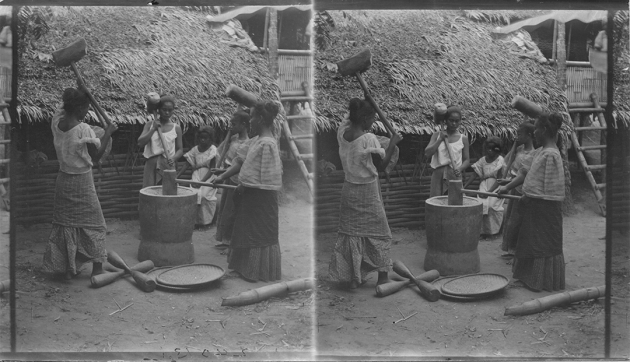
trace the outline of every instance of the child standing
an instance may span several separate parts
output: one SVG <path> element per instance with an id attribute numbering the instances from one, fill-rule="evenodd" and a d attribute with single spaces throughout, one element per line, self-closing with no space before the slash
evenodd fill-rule
<path id="1" fill-rule="evenodd" d="M 363 283 L 368 272 L 378 271 L 378 284 L 389 282 L 388 273 L 391 263 L 389 256 L 392 235 L 387 220 L 381 195 L 377 169 L 372 158 L 373 154 L 380 157 L 379 169 L 383 170 L 388 164 L 395 150 L 395 145 L 403 139 L 399 134 L 393 134 L 386 151 L 382 148 L 376 136 L 369 132 L 375 120 L 375 111 L 369 102 L 354 97 L 349 103 L 349 115 L 339 128 L 337 135 L 341 160 L 345 175 L 341 198 L 339 227 L 337 240 L 329 267 L 329 274 L 332 281 L 348 283 L 353 290 Z"/>
<path id="2" fill-rule="evenodd" d="M 550 115 L 544 114 L 536 121 L 534 133 L 537 143 L 542 146 L 533 152 L 531 165 L 525 164 L 519 171 L 518 176 L 505 186 L 498 187 L 497 193 L 506 193 L 522 183 L 523 195 L 517 206 L 523 218 L 519 229 L 514 262 L 512 268 L 514 278 L 520 280 L 529 288 L 536 291 L 544 290 L 553 291 L 565 289 L 565 267 L 563 249 L 562 202 L 565 196 L 564 170 L 561 155 L 556 143 L 562 122 L 562 115 L 555 113 Z"/>
<path id="3" fill-rule="evenodd" d="M 147 159 L 144 166 L 143 187 L 154 186 L 161 182 L 163 170 L 172 170 L 176 168 L 176 163 L 183 154 L 182 137 L 182 131 L 179 125 L 173 123 L 169 120 L 173 114 L 175 107 L 175 98 L 170 96 L 162 96 L 158 104 L 159 119 L 154 120 L 145 124 L 143 131 L 138 140 L 138 146 L 144 147 L 143 156 Z M 165 143 L 164 148 L 157 130 L 161 129 Z M 165 155 L 169 156 L 168 161 Z"/>
<path id="4" fill-rule="evenodd" d="M 203 126 L 196 132 L 196 141 L 197 145 L 184 155 L 187 162 L 178 174 L 178 177 L 186 171 L 189 166 L 193 168 L 192 181 L 204 182 L 210 174 L 210 170 L 216 164 L 217 152 L 217 147 L 213 145 L 214 135 L 214 130 L 209 126 Z M 197 199 L 198 209 L 196 224 L 200 227 L 205 227 L 212 223 L 215 213 L 217 201 L 217 188 L 202 186 L 198 190 L 198 195 Z"/>
<path id="5" fill-rule="evenodd" d="M 456 106 L 448 106 L 445 118 L 447 127 L 446 131 L 435 132 L 425 150 L 425 155 L 432 157 L 431 162 L 431 166 L 434 170 L 432 174 L 430 196 L 431 197 L 444 195 L 448 189 L 448 180 L 462 180 L 462 174 L 469 166 L 469 141 L 467 137 L 458 132 L 461 124 L 461 109 Z M 445 138 L 449 144 L 455 169 L 451 168 L 451 162 L 448 151 L 444 142 Z"/>
<path id="6" fill-rule="evenodd" d="M 232 135 L 229 141 L 229 145 L 226 151 L 226 142 L 223 142 L 218 149 L 218 154 L 222 156 L 225 152 L 224 165 L 217 165 L 218 168 L 227 168 L 231 166 L 238 151 L 249 139 L 248 133 L 250 117 L 248 113 L 244 111 L 237 111 L 233 116 L 230 122 L 230 128 Z M 215 238 L 217 242 L 217 247 L 225 247 L 229 246 L 232 235 L 235 217 L 234 192 L 232 189 L 223 189 L 221 196 L 217 219 L 217 228 Z M 224 181 L 228 185 L 238 185 L 238 180 L 239 174 L 237 173 Z"/>
<path id="7" fill-rule="evenodd" d="M 518 128 L 516 141 L 517 147 L 514 152 L 510 152 L 506 157 L 507 163 L 509 167 L 506 171 L 506 175 L 504 180 L 497 181 L 503 185 L 507 184 L 517 176 L 520 169 L 525 164 L 530 164 L 532 155 L 534 149 L 533 144 L 535 126 L 530 122 L 524 122 Z M 504 215 L 503 239 L 501 249 L 505 252 L 504 257 L 512 257 L 516 248 L 516 243 L 518 235 L 518 229 L 522 220 L 517 208 L 518 200 L 506 200 L 507 204 L 507 208 Z M 518 185 L 510 191 L 510 195 L 522 196 L 522 185 Z"/>
<path id="8" fill-rule="evenodd" d="M 498 186 L 497 179 L 501 178 L 503 169 L 505 165 L 503 157 L 500 155 L 501 151 L 501 139 L 495 136 L 491 136 L 484 141 L 485 156 L 478 160 L 472 167 L 475 172 L 472 177 L 468 180 L 464 188 L 471 184 L 478 176 L 481 180 L 479 187 L 479 191 L 488 192 L 493 192 Z M 483 203 L 483 212 L 482 235 L 492 236 L 499 233 L 502 224 L 504 207 L 503 209 L 504 199 L 494 197 L 476 196 Z"/>

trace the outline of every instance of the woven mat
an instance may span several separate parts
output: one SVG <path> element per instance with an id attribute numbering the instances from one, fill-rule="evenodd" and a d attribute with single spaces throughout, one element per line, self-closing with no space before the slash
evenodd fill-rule
<path id="1" fill-rule="evenodd" d="M 225 273 L 224 269 L 215 265 L 209 264 L 187 264 L 189 265 L 176 266 L 164 271 L 157 276 L 156 281 L 161 284 L 168 286 L 179 287 L 193 287 L 205 285 L 220 279 Z"/>
<path id="2" fill-rule="evenodd" d="M 454 296 L 471 297 L 486 295 L 496 292 L 504 288 L 508 285 L 509 281 L 507 277 L 497 274 L 475 274 L 454 278 L 444 283 L 441 287 L 443 292 Z"/>

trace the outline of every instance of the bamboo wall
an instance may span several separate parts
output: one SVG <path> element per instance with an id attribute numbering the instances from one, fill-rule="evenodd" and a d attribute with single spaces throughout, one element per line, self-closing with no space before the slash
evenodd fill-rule
<path id="1" fill-rule="evenodd" d="M 606 75 L 595 71 L 593 68 L 587 67 L 571 67 L 569 66 L 566 73 L 567 83 L 566 95 L 569 103 L 580 102 L 590 102 L 590 94 L 594 92 L 597 94 L 600 102 L 606 102 L 607 96 Z"/>
<path id="2" fill-rule="evenodd" d="M 301 84 L 305 81 L 310 84 L 312 83 L 311 55 L 278 55 L 279 71 L 279 79 L 278 84 L 282 93 L 293 92 L 302 92 L 303 90 Z"/>
<path id="3" fill-rule="evenodd" d="M 105 218 L 138 218 L 138 211 L 139 191 L 142 187 L 144 160 L 140 155 L 133 166 L 129 155 L 111 155 L 104 163 L 100 172 L 97 166 L 93 168 L 94 181 L 97 193 Z M 59 167 L 58 161 L 46 161 L 37 166 L 30 167 L 20 162 L 11 176 L 15 179 L 16 190 L 12 190 L 15 198 L 11 211 L 14 215 L 17 224 L 27 225 L 41 223 L 48 223 L 52 222 L 55 185 L 56 178 Z M 181 178 L 190 178 L 192 172 L 190 168 Z M 179 162 L 178 169 L 183 168 L 183 162 Z"/>
<path id="4" fill-rule="evenodd" d="M 12 73 L 10 69 L 5 67 L 0 67 L 0 96 L 3 96 L 5 98 L 11 98 Z"/>
<path id="5" fill-rule="evenodd" d="M 390 183 L 386 179 L 384 173 L 380 174 L 381 189 L 386 213 L 390 227 L 402 227 L 417 228 L 424 227 L 424 208 L 425 200 L 429 198 L 431 174 L 413 178 L 414 164 L 409 165 L 402 165 L 402 171 L 393 170 L 390 174 Z M 316 232 L 336 232 L 338 227 L 339 205 L 344 178 L 344 171 L 335 171 L 328 176 L 318 178 L 316 188 L 315 217 Z M 477 179 L 468 187 L 472 189 L 478 189 L 479 179 Z M 426 167 L 425 173 L 430 173 L 430 167 Z M 472 176 L 468 172 L 467 177 Z"/>

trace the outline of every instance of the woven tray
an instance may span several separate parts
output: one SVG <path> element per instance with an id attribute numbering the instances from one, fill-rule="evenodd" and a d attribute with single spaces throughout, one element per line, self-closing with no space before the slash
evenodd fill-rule
<path id="1" fill-rule="evenodd" d="M 499 291 L 505 288 L 509 282 L 508 278 L 498 274 L 475 274 L 458 277 L 444 283 L 441 288 L 442 292 L 453 296 L 468 297 L 476 297 L 485 296 Z"/>
<path id="2" fill-rule="evenodd" d="M 159 274 L 156 279 L 157 283 L 167 286 L 178 287 L 184 287 L 191 288 L 204 286 L 213 282 L 221 278 L 225 274 L 225 270 L 215 265 L 209 264 L 190 264 L 173 267 L 168 269 Z"/>
<path id="3" fill-rule="evenodd" d="M 158 267 L 153 269 L 145 274 L 156 282 L 156 289 L 164 291 L 173 292 L 185 292 L 193 290 L 192 288 L 184 287 L 177 287 L 162 285 L 156 280 L 158 275 L 164 271 L 173 267 L 165 266 L 163 267 Z"/>
<path id="4" fill-rule="evenodd" d="M 472 301 L 480 299 L 479 297 L 472 297 L 456 296 L 444 293 L 442 289 L 443 284 L 450 281 L 457 277 L 441 277 L 432 282 L 433 286 L 440 291 L 441 295 L 445 298 L 450 299 L 461 301 Z"/>

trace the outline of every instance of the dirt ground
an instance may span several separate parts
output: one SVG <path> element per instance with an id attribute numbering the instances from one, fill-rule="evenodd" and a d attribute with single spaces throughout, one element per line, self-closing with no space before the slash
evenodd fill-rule
<path id="1" fill-rule="evenodd" d="M 220 299 L 271 283 L 252 283 L 242 280 L 229 272 L 213 287 L 194 292 L 174 293 L 157 290 L 151 293 L 144 293 L 134 285 L 133 279 L 121 280 L 99 289 L 90 287 L 91 265 L 85 265 L 77 279 L 70 281 L 53 280 L 41 272 L 41 263 L 51 225 L 33 225 L 27 228 L 17 227 L 17 236 L 17 349 L 21 352 L 172 352 L 177 348 L 184 352 L 199 353 L 206 349 L 212 353 L 225 350 L 231 352 L 257 352 L 310 353 L 312 346 L 312 312 L 314 304 L 314 293 L 308 291 L 293 293 L 285 298 L 274 298 L 257 304 L 240 307 L 222 307 Z M 289 280 L 311 277 L 312 273 L 312 205 L 305 195 L 305 182 L 293 177 L 298 186 L 288 186 L 286 192 L 282 194 L 280 208 L 280 244 L 282 252 L 282 280 Z M 137 252 L 140 239 L 138 220 L 107 220 L 108 234 L 106 248 L 117 251 L 129 265 L 137 264 Z M 214 247 L 216 227 L 194 233 L 195 262 L 215 264 L 227 270 L 226 252 Z M 9 299 L 6 293 L 0 300 L 2 313 L 1 340 L 2 351 L 9 351 Z M 3 256 L 1 274 L 8 274 L 8 258 Z M 118 308 L 117 303 L 122 307 L 134 303 L 131 307 L 112 315 Z"/>
<path id="2" fill-rule="evenodd" d="M 340 289 L 333 283 L 326 281 L 329 261 L 337 235 L 328 233 L 316 236 L 316 271 L 318 278 L 316 346 L 320 355 L 360 355 L 374 357 L 444 356 L 535 357 L 604 357 L 604 299 L 585 301 L 526 316 L 504 316 L 504 308 L 551 294 L 547 292 L 532 292 L 512 279 L 511 266 L 506 259 L 501 258 L 500 239 L 479 242 L 481 272 L 498 273 L 512 280 L 504 292 L 489 299 L 465 302 L 442 299 L 432 303 L 422 298 L 416 288 L 408 288 L 382 299 L 375 296 L 376 273 L 370 276 L 367 283 L 354 291 Z M 564 252 L 566 264 L 566 291 L 605 284 L 605 218 L 600 216 L 592 192 L 579 173 L 574 178 L 573 193 L 578 213 L 564 218 Z M 628 257 L 627 237 L 615 232 L 615 256 L 613 269 L 612 356 L 629 358 L 628 338 Z M 392 260 L 402 260 L 416 275 L 422 273 L 427 244 L 424 230 L 393 229 Z M 404 322 L 392 323 L 401 318 L 401 311 L 406 316 L 418 313 Z"/>

